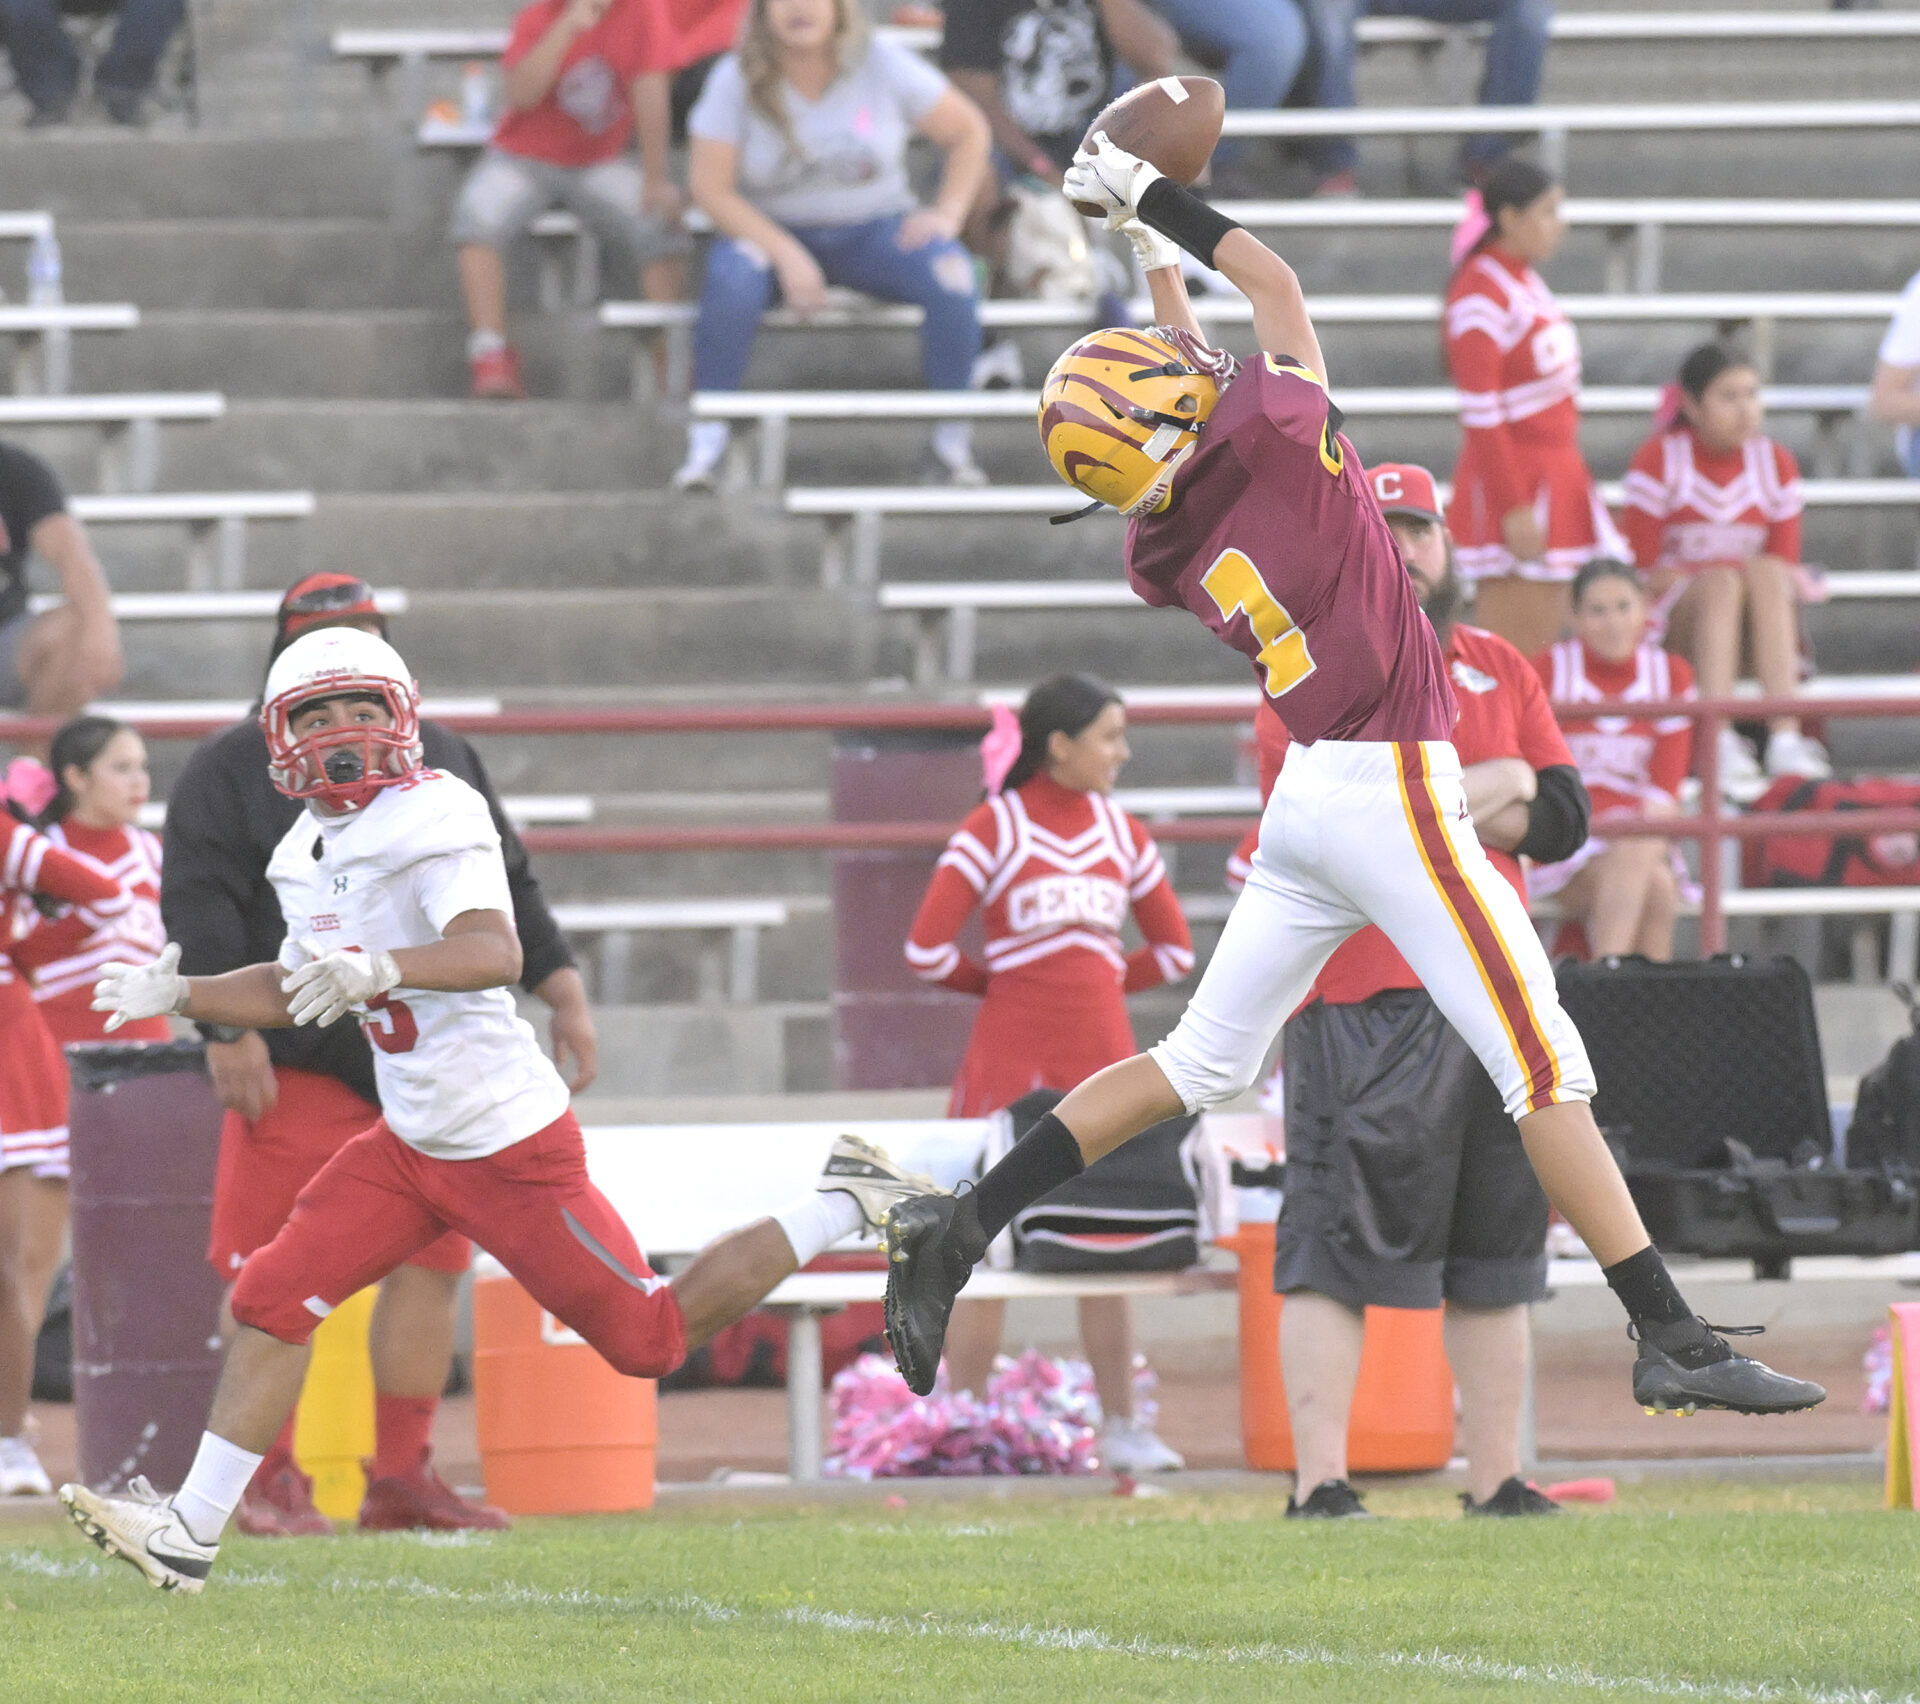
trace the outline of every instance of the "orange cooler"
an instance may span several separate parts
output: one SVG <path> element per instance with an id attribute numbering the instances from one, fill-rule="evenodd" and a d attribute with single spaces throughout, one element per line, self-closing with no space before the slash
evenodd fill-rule
<path id="1" fill-rule="evenodd" d="M 497 1275 L 477 1274 L 474 1289 L 475 1384 L 478 1437 L 488 1500 L 515 1515 L 619 1512 L 650 1508 L 654 1502 L 657 1443 L 657 1383 L 621 1375 L 580 1337 L 540 1308 L 518 1283 L 495 1269 Z"/>
<path id="2" fill-rule="evenodd" d="M 1349 1427 L 1348 1454 L 1350 1469 L 1365 1472 L 1429 1470 L 1444 1467 L 1452 1455 L 1455 1428 L 1454 1385 L 1442 1340 L 1442 1310 L 1366 1309 L 1364 1344 Z M 1240 1387 L 1243 1446 L 1249 1466 L 1263 1470 L 1292 1470 L 1295 1460 L 1279 1354 L 1279 1325 L 1283 1298 L 1271 1290 L 1276 1231 L 1272 1223 L 1246 1223 L 1221 1243 L 1239 1258 Z"/>

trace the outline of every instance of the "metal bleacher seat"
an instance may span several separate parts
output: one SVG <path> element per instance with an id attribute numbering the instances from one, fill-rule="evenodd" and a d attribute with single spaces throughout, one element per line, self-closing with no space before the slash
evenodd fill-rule
<path id="1" fill-rule="evenodd" d="M 98 483 L 107 491 L 148 492 L 157 480 L 159 461 L 159 427 L 162 423 L 205 422 L 221 419 L 226 410 L 226 398 L 218 392 L 158 392 L 49 396 L 0 396 L 0 431 L 30 427 L 95 426 L 102 433 Z"/>

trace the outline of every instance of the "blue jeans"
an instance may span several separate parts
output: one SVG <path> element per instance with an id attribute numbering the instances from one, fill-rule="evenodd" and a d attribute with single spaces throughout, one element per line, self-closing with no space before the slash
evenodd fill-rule
<path id="1" fill-rule="evenodd" d="M 921 334 L 922 374 L 928 389 L 965 390 L 982 342 L 971 257 L 959 243 L 942 239 L 909 252 L 896 243 L 902 215 L 858 224 L 792 227 L 790 232 L 815 259 L 830 284 L 856 289 L 885 300 L 917 304 L 926 311 Z M 710 248 L 694 338 L 694 386 L 701 390 L 738 390 L 743 384 L 761 317 L 773 302 L 778 280 L 770 265 L 736 240 L 719 240 Z"/>
<path id="2" fill-rule="evenodd" d="M 1278 107 L 1291 89 L 1308 50 L 1307 23 L 1298 0 L 1150 0 L 1181 38 L 1209 56 L 1225 59 L 1222 80 L 1228 109 L 1270 110 Z M 1231 160 L 1236 147 L 1230 140 L 1215 152 L 1223 162 Z"/>
<path id="3" fill-rule="evenodd" d="M 1327 108 L 1354 106 L 1355 27 L 1364 14 L 1416 17 L 1447 25 L 1487 22 L 1492 24 L 1479 96 L 1482 105 L 1528 105 L 1536 101 L 1553 15 L 1553 0 L 1371 0 L 1305 0 L 1319 58 L 1317 105 Z M 1315 154 L 1323 171 L 1352 171 L 1358 157 L 1351 139 L 1328 140 Z M 1484 135 L 1468 138 L 1465 151 L 1470 162 L 1492 162 L 1512 148 L 1512 136 Z"/>
<path id="4" fill-rule="evenodd" d="M 20 89 L 35 108 L 60 108 L 72 101 L 80 76 L 80 57 L 61 20 L 56 0 L 0 0 L 0 32 L 4 35 Z M 186 0 L 125 0 L 109 49 L 95 67 L 95 86 L 101 89 L 143 94 L 151 84 L 159 58 L 184 16 Z"/>

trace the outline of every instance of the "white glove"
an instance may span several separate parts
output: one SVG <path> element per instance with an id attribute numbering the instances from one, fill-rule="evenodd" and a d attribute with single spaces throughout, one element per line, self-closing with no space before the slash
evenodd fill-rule
<path id="1" fill-rule="evenodd" d="M 297 1026 L 317 1022 L 322 1028 L 335 1023 L 354 1006 L 362 1006 L 399 984 L 400 974 L 391 952 L 368 953 L 358 948 L 322 952 L 310 938 L 297 943 L 310 959 L 281 980 L 281 990 L 289 999 L 290 1014 Z"/>
<path id="2" fill-rule="evenodd" d="M 1105 209 L 1107 228 L 1118 229 L 1136 216 L 1140 198 L 1151 185 L 1165 175 L 1149 163 L 1111 144 L 1104 131 L 1095 133 L 1076 155 L 1063 180 L 1063 192 L 1069 200 Z"/>
<path id="3" fill-rule="evenodd" d="M 1143 273 L 1180 267 L 1184 253 L 1174 241 L 1135 218 L 1123 222 L 1118 228 L 1131 244 L 1137 263 Z"/>
<path id="4" fill-rule="evenodd" d="M 181 1013 L 188 997 L 188 981 L 176 972 L 182 949 L 177 943 L 168 943 L 157 960 L 144 965 L 110 964 L 102 972 L 95 985 L 91 1009 L 111 1014 L 103 1027 L 109 1034 L 129 1021 Z"/>

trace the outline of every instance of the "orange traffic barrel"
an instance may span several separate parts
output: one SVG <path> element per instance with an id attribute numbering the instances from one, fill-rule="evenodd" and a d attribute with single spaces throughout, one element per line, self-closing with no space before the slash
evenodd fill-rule
<path id="1" fill-rule="evenodd" d="M 1452 1455 L 1455 1429 L 1454 1384 L 1443 1346 L 1441 1309 L 1409 1310 L 1369 1306 L 1366 1310 L 1364 1343 L 1349 1425 L 1348 1463 L 1353 1472 L 1412 1471 L 1443 1468 Z M 1293 1470 L 1295 1458 L 1279 1352 L 1279 1325 L 1284 1298 L 1272 1291 L 1275 1227 L 1272 1223 L 1245 1223 L 1221 1244 L 1238 1255 L 1241 1419 L 1244 1452 L 1249 1465 L 1260 1470 Z"/>
<path id="2" fill-rule="evenodd" d="M 513 1514 L 605 1513 L 646 1509 L 654 1502 L 657 1446 L 657 1382 L 622 1376 L 574 1332 L 545 1311 L 495 1263 L 477 1263 L 474 1290 L 474 1350 L 477 1428 L 487 1500 Z"/>

